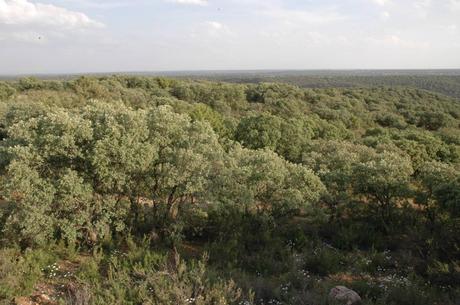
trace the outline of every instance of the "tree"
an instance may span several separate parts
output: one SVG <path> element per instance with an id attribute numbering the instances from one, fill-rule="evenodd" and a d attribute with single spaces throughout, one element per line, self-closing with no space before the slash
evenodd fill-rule
<path id="1" fill-rule="evenodd" d="M 419 192 L 415 201 L 423 207 L 430 229 L 433 231 L 436 225 L 438 214 L 446 205 L 445 203 L 449 201 L 449 197 L 456 192 L 450 192 L 451 187 L 456 182 L 452 183 L 458 174 L 454 167 L 447 164 L 435 161 L 428 161 L 421 166 L 417 176 L 417 179 L 420 184 Z"/>
<path id="2" fill-rule="evenodd" d="M 73 82 L 73 88 L 76 93 L 80 96 L 86 99 L 108 99 L 111 95 L 111 93 L 107 87 L 102 85 L 101 82 L 94 78 L 82 76 Z"/>
<path id="3" fill-rule="evenodd" d="M 431 161 L 425 163 L 417 175 L 417 179 L 419 187 L 416 201 L 420 206 L 427 223 L 423 226 L 428 230 L 424 235 L 430 237 L 426 238 L 431 242 L 427 242 L 425 246 L 427 253 L 435 253 L 445 261 L 456 260 L 459 255 L 459 250 L 460 240 L 458 235 L 460 215 L 460 176 L 457 168 L 451 165 L 435 161 Z"/>
<path id="4" fill-rule="evenodd" d="M 52 214 L 52 203 L 55 191 L 54 187 L 44 179 L 40 177 L 38 172 L 19 160 L 11 162 L 8 168 L 8 173 L 4 182 L 2 194 L 7 200 L 14 203 L 13 209 L 7 217 L 4 230 L 5 236 L 11 241 L 19 242 L 24 246 L 37 245 L 35 244 L 43 245 L 53 238 L 54 230 L 54 218 Z M 29 153 L 23 150 L 23 158 L 30 157 Z"/>
<path id="5" fill-rule="evenodd" d="M 282 156 L 286 159 L 292 162 L 301 162 L 302 153 L 310 141 L 313 136 L 313 131 L 309 127 L 305 120 L 300 119 L 296 118 L 289 118 L 291 119 L 282 120 L 280 127 L 281 135 L 277 143 L 276 150 L 277 153 Z"/>
<path id="6" fill-rule="evenodd" d="M 14 88 L 10 85 L 9 84 L 4 82 L 0 82 L 0 100 L 5 100 L 13 96 L 16 92 L 15 88 Z"/>
<path id="7" fill-rule="evenodd" d="M 407 124 L 402 116 L 397 114 L 384 112 L 382 113 L 378 113 L 376 116 L 375 120 L 380 126 L 385 127 L 390 127 L 399 129 L 403 129 L 407 127 Z"/>
<path id="8" fill-rule="evenodd" d="M 33 90 L 37 90 L 42 89 L 43 83 L 42 81 L 34 77 L 27 77 L 25 78 L 21 78 L 18 83 L 19 90 L 22 91 Z"/>
<path id="9" fill-rule="evenodd" d="M 182 204 L 195 202 L 198 197 L 202 196 L 214 163 L 220 161 L 223 152 L 216 135 L 208 123 L 197 121 L 192 121 L 189 116 L 175 113 L 167 106 L 162 106 L 158 108 L 150 110 L 147 117 L 149 132 L 149 138 L 158 146 L 158 157 L 149 169 L 148 176 L 149 193 L 154 206 L 165 205 L 167 212 L 165 216 L 170 219 L 176 218 L 179 209 Z"/>
<path id="10" fill-rule="evenodd" d="M 355 178 L 354 185 L 355 192 L 367 196 L 366 201 L 376 205 L 378 214 L 383 228 L 386 233 L 390 232 L 390 227 L 394 219 L 394 215 L 399 203 L 411 194 L 409 185 L 413 171 L 410 159 L 406 156 L 393 152 L 384 151 L 371 160 L 366 162 L 356 164 L 353 170 Z"/>
<path id="11" fill-rule="evenodd" d="M 89 244 L 110 236 L 112 231 L 122 231 L 125 209 L 111 195 L 97 194 L 93 188 L 88 170 L 87 155 L 93 135 L 90 122 L 76 114 L 70 114 L 57 108 L 54 112 L 14 124 L 8 131 L 9 137 L 5 144 L 9 159 L 7 164 L 4 190 L 5 198 L 14 205 L 4 228 L 11 239 L 26 245 L 43 244 L 52 239 L 62 239 L 71 244 L 78 242 Z"/>
<path id="12" fill-rule="evenodd" d="M 130 202 L 131 215 L 130 219 L 131 225 L 138 223 L 141 205 L 141 199 L 148 196 L 146 180 L 145 179 L 154 163 L 158 158 L 158 147 L 156 142 L 150 138 L 150 133 L 147 122 L 147 112 L 143 110 L 133 110 L 120 103 L 116 104 L 93 103 L 83 110 L 83 117 L 90 122 L 93 132 L 93 136 L 87 156 L 88 166 L 88 175 L 92 180 L 93 187 L 98 193 L 115 195 L 120 198 L 127 197 Z"/>
<path id="13" fill-rule="evenodd" d="M 247 100 L 251 103 L 264 103 L 269 104 L 274 103 L 278 100 L 289 98 L 294 98 L 299 99 L 303 97 L 303 94 L 299 88 L 288 84 L 278 83 L 263 83 L 253 86 L 249 86 L 246 92 L 246 96 Z"/>
<path id="14" fill-rule="evenodd" d="M 238 208 L 247 213 L 267 213 L 271 215 L 280 215 L 307 208 L 318 201 L 325 188 L 319 178 L 309 169 L 301 165 L 296 165 L 286 161 L 273 152 L 267 149 L 254 151 L 236 146 L 230 151 L 220 174 L 213 179 L 214 200 Z"/>
<path id="15" fill-rule="evenodd" d="M 441 128 L 446 127 L 448 126 L 450 122 L 450 118 L 446 115 L 440 112 L 424 112 L 420 114 L 419 119 L 417 126 L 426 128 L 427 130 L 434 131 L 438 130 Z"/>
<path id="16" fill-rule="evenodd" d="M 233 131 L 228 128 L 229 127 L 226 123 L 223 116 L 218 112 L 214 111 L 211 107 L 201 103 L 197 103 L 199 104 L 195 104 L 190 114 L 191 118 L 198 121 L 208 122 L 217 134 L 223 137 L 231 138 L 233 135 Z"/>
<path id="17" fill-rule="evenodd" d="M 453 179 L 438 186 L 434 193 L 435 197 L 440 205 L 441 210 L 446 211 L 450 214 L 452 218 L 457 218 L 457 221 L 460 216 L 460 179 L 458 171 L 456 171 L 456 177 Z"/>
<path id="18" fill-rule="evenodd" d="M 371 148 L 361 145 L 354 144 L 346 142 L 317 140 L 313 142 L 308 152 L 303 155 L 303 164 L 312 169 L 319 176 L 326 187 L 327 191 L 323 198 L 330 210 L 332 219 L 340 217 L 343 209 L 348 207 L 349 203 L 353 200 L 355 194 L 353 190 L 355 173 L 355 167 L 360 164 L 370 161 L 375 157 L 375 151 Z"/>
<path id="19" fill-rule="evenodd" d="M 266 114 L 262 114 L 260 115 L 250 116 L 242 118 L 236 130 L 236 139 L 246 147 L 252 149 L 269 148 L 273 150 L 275 149 L 281 136 L 281 130 L 280 132 L 281 122 L 277 117 Z"/>

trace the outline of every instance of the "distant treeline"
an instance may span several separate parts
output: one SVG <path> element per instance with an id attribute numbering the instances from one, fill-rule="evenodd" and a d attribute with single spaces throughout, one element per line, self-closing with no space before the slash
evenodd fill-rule
<path id="1" fill-rule="evenodd" d="M 188 71 L 166 72 L 129 72 L 121 73 L 127 77 L 167 77 L 187 80 L 185 79 L 220 81 L 235 83 L 248 83 L 279 82 L 291 84 L 305 88 L 341 88 L 364 87 L 406 87 L 431 91 L 439 93 L 456 98 L 460 98 L 460 70 L 453 69 L 451 70 L 297 70 L 291 70 L 283 71 L 279 70 L 241 71 Z M 68 81 L 83 76 L 76 74 L 49 75 L 45 74 L 37 76 L 41 79 L 54 80 L 64 80 Z M 18 80 L 25 77 L 17 76 L 0 76 L 0 80 Z M 110 77 L 112 73 L 94 73 L 92 77 Z"/>
<path id="2" fill-rule="evenodd" d="M 304 72 L 300 71 L 296 72 L 264 72 L 258 73 L 254 72 L 240 73 L 236 72 L 232 73 L 213 73 L 193 74 L 191 71 L 189 75 L 174 75 L 175 77 L 186 78 L 215 80 L 238 83 L 243 82 L 251 83 L 270 82 L 282 82 L 291 84 L 306 88 L 340 88 L 363 87 L 374 87 L 378 86 L 393 87 L 408 87 L 436 92 L 456 98 L 460 98 L 460 74 L 457 69 L 450 72 L 448 71 L 425 71 L 413 72 L 413 74 L 403 71 L 398 72 L 392 71 L 320 71 Z"/>

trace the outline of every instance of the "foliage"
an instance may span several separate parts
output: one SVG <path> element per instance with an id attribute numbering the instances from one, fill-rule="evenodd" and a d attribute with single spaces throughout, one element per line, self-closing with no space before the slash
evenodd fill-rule
<path id="1" fill-rule="evenodd" d="M 236 139 L 245 146 L 252 149 L 268 148 L 275 149 L 281 136 L 280 128 L 281 123 L 277 117 L 270 115 L 259 115 L 253 116 L 242 118 L 236 130 Z"/>
<path id="2" fill-rule="evenodd" d="M 20 253 L 19 249 L 11 248 L 2 248 L 0 252 L 0 304 L 10 304 L 10 300 L 14 297 L 18 295 L 31 292 L 35 284 L 42 277 L 42 269 L 46 266 L 54 262 L 56 258 L 51 254 L 49 250 L 30 250 L 25 253 Z"/>
<path id="3" fill-rule="evenodd" d="M 454 304 L 459 296 L 460 218 L 460 140 L 460 107 L 457 100 L 426 91 L 400 87 L 323 88 L 305 89 L 277 82 L 244 84 L 128 76 L 85 77 L 67 80 L 43 80 L 32 78 L 0 83 L 0 298 L 8 299 L 33 293 L 38 284 L 64 285 L 62 302 L 72 304 L 270 304 L 328 304 L 327 291 L 336 284 L 346 284 L 357 290 L 368 304 Z M 68 259 L 77 270 L 72 278 L 50 277 L 50 265 L 57 259 Z M 424 88 L 450 89 L 436 87 L 440 78 L 427 83 L 416 77 L 400 79 Z M 49 248 L 54 243 L 71 250 L 72 254 Z M 373 84 L 373 80 L 356 78 L 352 82 Z M 200 260 L 206 250 L 211 255 Z"/>

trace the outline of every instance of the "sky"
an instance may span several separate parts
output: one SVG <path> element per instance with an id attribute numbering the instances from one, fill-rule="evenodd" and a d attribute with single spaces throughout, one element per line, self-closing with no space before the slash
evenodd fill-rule
<path id="1" fill-rule="evenodd" d="M 147 71 L 292 69 L 439 69 L 460 68 L 460 0 L 197 0 L 0 0 L 0 74 L 71 73 Z"/>

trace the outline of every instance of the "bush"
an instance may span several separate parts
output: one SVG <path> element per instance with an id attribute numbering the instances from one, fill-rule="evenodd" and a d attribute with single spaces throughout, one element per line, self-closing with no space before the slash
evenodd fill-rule
<path id="1" fill-rule="evenodd" d="M 323 276 L 331 275 L 336 273 L 344 269 L 345 262 L 345 258 L 335 249 L 330 248 L 330 246 L 320 246 L 313 249 L 304 257 L 304 262 L 305 270 Z"/>
<path id="2" fill-rule="evenodd" d="M 19 295 L 26 295 L 31 292 L 34 286 L 40 278 L 44 275 L 43 271 L 45 267 L 55 262 L 56 258 L 49 249 L 40 250 L 38 249 L 28 249 L 25 253 L 21 253 L 18 249 L 12 248 L 4 248 L 0 250 L 0 304 L 9 304 L 10 301 L 15 297 Z"/>
<path id="3" fill-rule="evenodd" d="M 187 263 L 179 257 L 177 253 L 171 252 L 168 256 L 149 250 L 146 243 L 138 245 L 132 242 L 128 242 L 128 249 L 126 253 L 114 252 L 105 255 L 102 261 L 98 262 L 98 258 L 89 262 L 80 270 L 79 277 L 86 287 L 92 287 L 92 295 L 91 304 L 172 304 L 187 304 L 191 303 L 199 305 L 224 305 L 237 304 L 244 299 L 242 290 L 237 287 L 234 282 L 209 277 L 207 269 L 207 257 L 205 256 L 200 260 Z M 97 266 L 104 266 L 102 269 Z"/>

